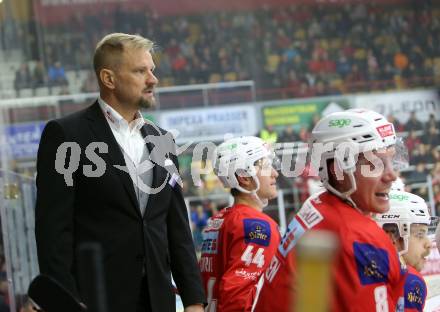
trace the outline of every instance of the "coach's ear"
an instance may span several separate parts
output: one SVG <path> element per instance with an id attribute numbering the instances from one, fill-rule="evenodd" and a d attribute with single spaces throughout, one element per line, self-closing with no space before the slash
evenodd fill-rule
<path id="1" fill-rule="evenodd" d="M 101 68 L 99 75 L 101 82 L 106 88 L 111 89 L 113 90 L 115 87 L 115 82 L 114 73 L 112 70 L 103 68 L 102 70 Z"/>

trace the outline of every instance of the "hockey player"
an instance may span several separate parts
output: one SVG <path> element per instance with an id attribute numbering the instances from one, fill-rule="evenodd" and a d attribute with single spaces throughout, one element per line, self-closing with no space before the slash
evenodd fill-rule
<path id="1" fill-rule="evenodd" d="M 380 225 L 389 236 L 403 259 L 407 267 L 407 273 L 405 277 L 404 283 L 399 292 L 399 299 L 396 311 L 423 311 L 427 294 L 427 289 L 425 281 L 420 273 L 430 252 L 431 245 L 431 241 L 428 237 L 428 230 L 432 220 L 425 202 L 422 198 L 414 194 L 402 191 L 393 190 L 389 193 L 390 201 L 390 209 L 387 213 L 375 215 L 375 220 Z"/>
<path id="2" fill-rule="evenodd" d="M 256 137 L 240 137 L 228 140 L 218 146 L 214 153 L 213 162 L 214 171 L 226 187 L 231 189 L 231 193 L 234 198 L 234 204 L 230 207 L 224 209 L 210 219 L 202 234 L 203 238 L 201 258 L 199 262 L 207 296 L 208 304 L 206 311 L 250 311 L 255 291 L 255 285 L 268 265 L 276 250 L 280 241 L 280 236 L 277 225 L 271 218 L 262 212 L 269 200 L 277 196 L 276 178 L 278 177 L 276 159 L 264 141 Z"/>
<path id="3" fill-rule="evenodd" d="M 315 152 L 319 146 L 327 145 L 319 159 L 319 174 L 326 191 L 312 196 L 307 200 L 289 225 L 276 254 L 260 281 L 253 307 L 253 311 L 291 311 L 295 304 L 295 287 L 302 287 L 295 284 L 295 245 L 305 232 L 312 229 L 332 231 L 339 239 L 340 247 L 335 260 L 332 265 L 332 291 L 330 295 L 329 311 L 394 311 L 397 298 L 393 295 L 402 278 L 403 274 L 397 253 L 389 238 L 377 225 L 371 217 L 370 213 L 383 213 L 389 210 L 389 199 L 388 194 L 392 183 L 396 178 L 395 164 L 400 156 L 394 127 L 381 115 L 372 111 L 359 109 L 352 109 L 343 112 L 333 113 L 321 119 L 313 129 L 312 162 L 317 156 Z M 353 148 L 347 152 L 342 149 L 343 146 Z"/>

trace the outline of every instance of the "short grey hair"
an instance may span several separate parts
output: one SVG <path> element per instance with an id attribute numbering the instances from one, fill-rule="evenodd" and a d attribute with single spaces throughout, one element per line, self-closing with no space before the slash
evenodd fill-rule
<path id="1" fill-rule="evenodd" d="M 121 54 L 127 49 L 144 49 L 152 53 L 154 48 L 154 43 L 150 40 L 139 35 L 128 34 L 122 33 L 111 33 L 102 38 L 98 43 L 96 47 L 93 59 L 93 64 L 95 72 L 99 81 L 99 74 L 100 70 L 104 68 L 112 65 L 117 66 L 120 59 Z"/>

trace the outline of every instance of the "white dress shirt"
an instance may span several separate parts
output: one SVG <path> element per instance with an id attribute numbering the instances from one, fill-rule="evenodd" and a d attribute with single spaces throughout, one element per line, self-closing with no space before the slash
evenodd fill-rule
<path id="1" fill-rule="evenodd" d="M 137 179 L 141 179 L 144 184 L 151 186 L 152 178 L 152 170 L 145 172 L 140 172 L 140 165 L 144 160 L 148 159 L 149 153 L 140 131 L 141 127 L 146 123 L 140 112 L 137 112 L 137 117 L 133 121 L 129 123 L 114 109 L 110 106 L 100 97 L 98 97 L 98 102 L 104 114 L 113 134 L 123 153 L 127 169 L 129 170 L 130 176 L 132 178 L 140 209 L 142 214 L 143 215 L 148 199 L 148 194 L 144 192 L 138 187 L 139 183 Z M 136 181 L 133 180 L 133 176 L 136 180 Z"/>

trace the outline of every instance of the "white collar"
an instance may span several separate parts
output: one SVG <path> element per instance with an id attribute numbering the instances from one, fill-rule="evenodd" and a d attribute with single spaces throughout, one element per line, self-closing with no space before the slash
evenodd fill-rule
<path id="1" fill-rule="evenodd" d="M 98 102 L 107 120 L 118 130 L 120 130 L 121 126 L 125 125 L 125 127 L 128 127 L 133 130 L 139 130 L 146 123 L 139 110 L 136 113 L 136 118 L 129 124 L 114 108 L 109 105 L 99 96 L 98 98 Z"/>

